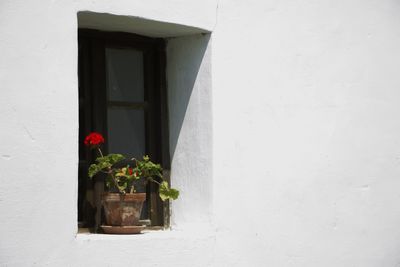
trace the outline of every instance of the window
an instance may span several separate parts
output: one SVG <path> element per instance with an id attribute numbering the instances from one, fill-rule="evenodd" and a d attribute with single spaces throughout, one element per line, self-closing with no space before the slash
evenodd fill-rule
<path id="1" fill-rule="evenodd" d="M 150 38 L 133 34 L 117 32 L 107 32 L 85 29 L 79 29 L 78 35 L 79 49 L 79 181 L 78 204 L 78 221 L 80 226 L 92 228 L 95 232 L 102 222 L 101 201 L 101 195 L 104 190 L 104 177 L 97 177 L 92 180 L 87 178 L 87 168 L 96 156 L 83 146 L 83 139 L 89 132 L 94 131 L 102 133 L 107 140 L 104 150 L 107 153 L 120 153 L 133 157 L 139 158 L 146 154 L 150 156 L 155 162 L 161 163 L 166 172 L 167 181 L 170 167 L 168 136 L 167 109 L 165 73 L 165 40 L 158 38 Z M 137 191 L 147 192 L 147 199 L 144 205 L 141 219 L 147 220 L 151 226 L 168 226 L 169 222 L 168 205 L 160 200 L 157 193 L 158 189 L 154 183 L 150 183 Z"/>

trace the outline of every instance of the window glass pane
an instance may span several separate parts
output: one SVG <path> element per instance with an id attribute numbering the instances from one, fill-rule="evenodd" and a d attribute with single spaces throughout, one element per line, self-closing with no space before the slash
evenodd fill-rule
<path id="1" fill-rule="evenodd" d="M 144 102 L 144 89 L 143 66 L 143 52 L 132 49 L 122 49 L 106 48 L 107 85 L 108 99 L 110 101 L 119 101 L 140 102 Z"/>
<path id="2" fill-rule="evenodd" d="M 112 108 L 108 108 L 108 148 L 110 153 L 119 153 L 131 158 L 131 157 L 140 158 L 145 154 L 145 125 L 144 110 L 137 110 L 118 108 L 119 109 Z"/>

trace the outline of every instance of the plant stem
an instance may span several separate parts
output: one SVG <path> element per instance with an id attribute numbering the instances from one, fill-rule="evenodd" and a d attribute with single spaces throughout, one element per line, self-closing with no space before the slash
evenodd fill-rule
<path id="1" fill-rule="evenodd" d="M 112 172 L 111 168 L 110 167 L 109 175 L 111 176 L 114 183 L 120 194 L 124 194 L 124 192 L 120 190 L 119 185 L 118 187 L 118 183 L 115 178 Z"/>
<path id="2" fill-rule="evenodd" d="M 100 148 L 99 147 L 97 148 L 102 158 L 104 157 Z"/>
<path id="3" fill-rule="evenodd" d="M 149 181 L 157 183 L 159 185 L 161 185 L 161 183 L 157 181 L 150 177 L 149 180 Z"/>
<path id="4" fill-rule="evenodd" d="M 111 177 L 115 185 L 119 192 L 119 193 L 123 194 L 124 192 L 120 190 L 119 185 L 118 187 L 118 183 L 115 178 L 112 172 L 112 168 L 110 166 L 108 169 L 108 172 L 107 172 Z M 101 147 L 96 148 L 98 149 L 98 153 L 99 152 L 101 157 L 104 158 L 104 156 L 100 148 Z"/>

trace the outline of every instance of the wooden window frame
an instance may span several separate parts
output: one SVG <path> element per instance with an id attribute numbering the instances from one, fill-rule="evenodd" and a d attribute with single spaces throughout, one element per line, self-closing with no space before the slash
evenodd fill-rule
<path id="1" fill-rule="evenodd" d="M 78 29 L 79 55 L 79 123 L 80 127 L 79 134 L 79 168 L 80 178 L 79 182 L 78 219 L 84 220 L 97 232 L 102 221 L 101 195 L 104 191 L 104 177 L 97 177 L 92 181 L 84 178 L 88 165 L 94 160 L 95 155 L 83 147 L 83 138 L 91 131 L 102 132 L 107 139 L 107 107 L 141 109 L 145 110 L 146 152 L 155 162 L 159 162 L 163 166 L 165 179 L 169 182 L 170 167 L 167 94 L 166 81 L 166 63 L 165 40 L 160 38 L 151 38 L 130 33 L 116 32 L 107 32 L 89 29 Z M 144 56 L 144 85 L 145 95 L 144 102 L 137 103 L 121 101 L 107 101 L 105 51 L 107 47 L 114 48 L 132 48 L 142 51 Z M 169 227 L 169 201 L 162 202 L 158 195 L 158 185 L 150 182 L 146 188 L 149 218 L 153 228 L 164 228 Z M 94 191 L 91 200 L 95 207 L 92 214 L 86 214 L 82 207 L 82 195 L 89 189 Z M 94 216 L 94 220 L 89 219 Z"/>

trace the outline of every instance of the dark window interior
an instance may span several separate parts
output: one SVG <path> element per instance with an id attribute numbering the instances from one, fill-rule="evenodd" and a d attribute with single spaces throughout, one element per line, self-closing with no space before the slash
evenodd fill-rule
<path id="1" fill-rule="evenodd" d="M 129 33 L 107 32 L 85 29 L 79 29 L 78 35 L 79 47 L 79 181 L 78 204 L 78 222 L 80 227 L 89 228 L 93 231 L 98 231 L 99 227 L 103 220 L 101 208 L 101 195 L 104 190 L 104 177 L 98 176 L 91 180 L 87 176 L 87 168 L 94 160 L 96 156 L 83 145 L 83 141 L 86 135 L 93 131 L 101 133 L 107 139 L 103 149 L 105 153 L 120 153 L 131 157 L 140 158 L 144 155 L 149 155 L 153 161 L 161 163 L 165 170 L 164 174 L 168 180 L 170 165 L 168 141 L 168 129 L 165 72 L 165 40 L 157 38 L 150 38 Z M 153 182 L 137 190 L 147 193 L 147 199 L 144 206 L 141 219 L 150 226 L 169 226 L 168 203 L 163 203 L 157 195 L 158 188 Z"/>

